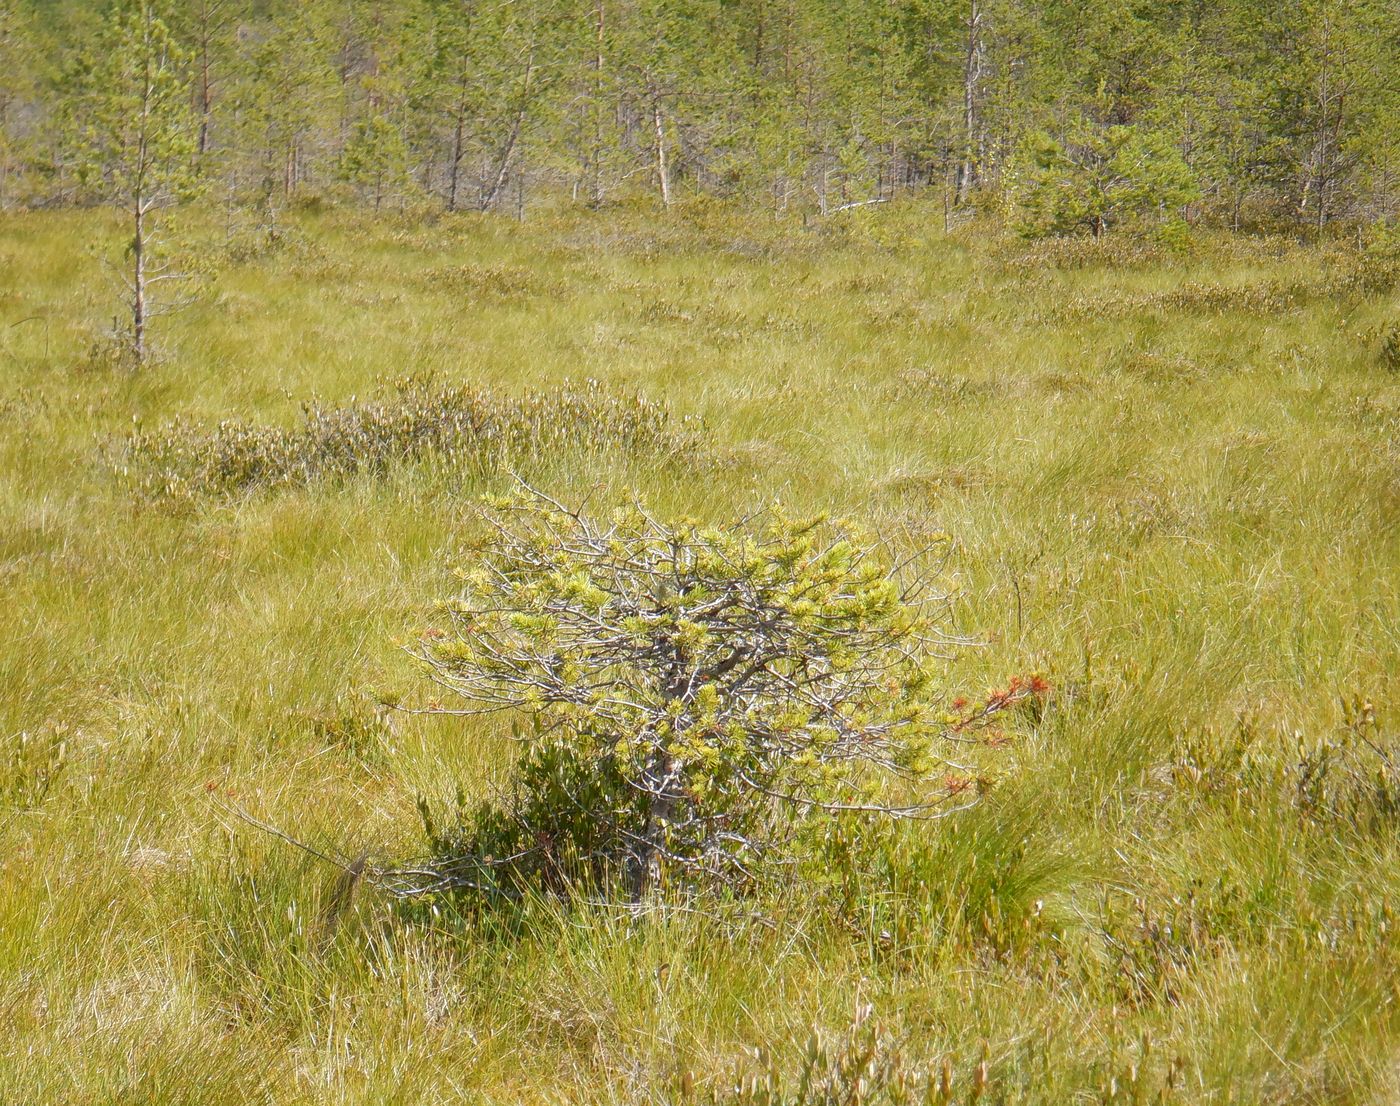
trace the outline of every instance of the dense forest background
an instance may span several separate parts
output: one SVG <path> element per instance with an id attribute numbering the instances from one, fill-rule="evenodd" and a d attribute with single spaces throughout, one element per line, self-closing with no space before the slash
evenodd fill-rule
<path id="1" fill-rule="evenodd" d="M 164 25 L 141 51 L 121 53 L 121 14 L 100 0 L 0 0 L 0 206 L 78 205 L 102 199 L 129 148 L 93 140 L 113 108 L 114 61 L 137 83 L 157 73 L 180 102 L 170 132 L 189 126 L 189 144 L 171 147 L 209 194 L 274 215 L 283 205 L 335 201 L 521 212 L 544 194 L 594 206 L 647 194 L 664 206 L 691 196 L 734 198 L 761 210 L 823 214 L 921 189 L 942 193 L 947 218 L 994 208 L 1026 233 L 1102 233 L 1119 224 L 1309 230 L 1392 220 L 1400 203 L 1400 8 L 1394 0 L 564 0 L 190 0 L 125 7 Z"/>

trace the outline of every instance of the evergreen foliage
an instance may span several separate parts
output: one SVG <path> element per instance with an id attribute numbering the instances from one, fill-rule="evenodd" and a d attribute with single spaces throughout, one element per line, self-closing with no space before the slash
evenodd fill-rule
<path id="1" fill-rule="evenodd" d="M 165 307 L 152 298 L 156 286 L 183 278 L 159 248 L 157 216 L 161 210 L 194 197 L 201 183 L 195 159 L 198 128 L 191 102 L 188 57 L 147 0 L 114 5 L 90 49 L 76 56 L 69 74 L 74 90 L 63 102 L 66 132 L 74 153 L 78 182 L 93 194 L 111 200 L 123 213 L 131 228 L 123 274 L 131 320 L 125 339 L 138 362 L 146 357 L 148 321 Z"/>
<path id="2" fill-rule="evenodd" d="M 238 197 L 275 208 L 306 193 L 382 205 L 429 201 L 447 208 L 524 209 L 530 195 L 547 190 L 593 206 L 642 192 L 663 207 L 695 194 L 727 196 L 774 209 L 829 213 L 918 189 L 941 190 L 951 212 L 985 200 L 1013 202 L 1022 228 L 1038 233 L 1100 232 L 1125 221 L 1180 220 L 1272 229 L 1373 221 L 1393 214 L 1400 200 L 1400 13 L 1389 0 L 1313 0 L 1297 5 L 1244 0 L 1209 5 L 1008 0 L 731 0 L 598 0 L 581 6 L 568 0 L 278 2 L 167 0 L 140 8 L 170 27 L 169 76 L 194 124 L 194 164 Z M 62 5 L 6 0 L 0 8 L 0 202 L 65 200 L 79 194 L 56 134 L 69 113 L 83 57 L 111 59 L 97 0 Z"/>
<path id="3" fill-rule="evenodd" d="M 977 782 L 944 759 L 953 741 L 968 742 L 989 717 L 1043 688 L 1018 681 L 967 714 L 949 714 L 931 677 L 931 651 L 953 644 L 931 619 L 939 604 L 918 579 L 900 582 L 897 567 L 849 523 L 791 519 L 777 509 L 726 527 L 658 520 L 636 503 L 600 523 L 528 488 L 487 510 L 489 534 L 462 575 L 464 590 L 444 604 L 445 624 L 424 636 L 418 654 L 434 682 L 467 701 L 460 714 L 524 711 L 529 723 L 512 806 L 484 808 L 457 847 L 429 830 L 446 861 L 428 888 L 497 885 L 519 894 L 532 876 L 554 884 L 618 883 L 636 903 L 672 873 L 677 882 L 714 881 L 748 887 L 813 822 L 844 812 L 932 818 L 975 800 Z M 888 775 L 908 782 L 911 796 L 894 800 L 877 785 Z"/>
<path id="4" fill-rule="evenodd" d="M 1130 124 L 1114 124 L 1088 114 L 1076 117 L 1063 142 L 1047 131 L 1031 136 L 1025 144 L 1023 178 L 1013 190 L 1023 232 L 1033 236 L 1070 233 L 1087 228 L 1096 239 L 1122 220 L 1166 217 L 1183 209 L 1199 195 L 1194 174 L 1177 147 L 1161 132 Z"/>

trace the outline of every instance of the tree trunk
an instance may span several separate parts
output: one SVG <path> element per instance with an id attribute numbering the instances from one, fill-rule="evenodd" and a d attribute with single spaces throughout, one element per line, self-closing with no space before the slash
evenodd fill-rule
<path id="1" fill-rule="evenodd" d="M 464 90 L 457 107 L 449 177 L 449 188 L 447 208 L 450 213 L 457 210 L 461 160 L 463 156 L 463 148 L 466 108 L 465 90 Z"/>
<path id="2" fill-rule="evenodd" d="M 8 188 L 11 171 L 11 159 L 9 146 L 4 139 L 7 124 L 8 102 L 0 102 L 0 211 L 7 210 L 9 195 Z"/>
<path id="3" fill-rule="evenodd" d="M 132 328 L 132 341 L 133 351 L 138 363 L 144 362 L 146 354 L 145 332 L 147 318 L 145 252 L 145 205 L 143 197 L 138 195 L 134 207 L 133 270 Z"/>
<path id="4" fill-rule="evenodd" d="M 483 211 L 488 210 L 494 205 L 507 179 L 512 159 L 518 144 L 523 125 L 530 103 L 530 93 L 535 69 L 534 64 L 534 53 L 532 49 L 527 57 L 523 83 L 517 109 L 491 185 L 482 198 L 481 207 Z"/>
<path id="5" fill-rule="evenodd" d="M 954 201 L 959 205 L 965 202 L 976 181 L 977 167 L 975 157 L 978 124 L 977 111 L 979 83 L 982 71 L 983 52 L 981 30 L 982 14 L 978 0 L 971 0 L 968 23 L 963 79 L 963 155 L 958 165 Z"/>
<path id="6" fill-rule="evenodd" d="M 947 168 L 941 174 L 942 192 L 943 227 L 946 236 L 951 230 L 950 193 Z"/>
<path id="7" fill-rule="evenodd" d="M 486 211 L 493 207 L 507 179 L 511 162 L 518 140 L 525 112 L 523 106 L 516 116 L 504 148 L 499 158 L 497 168 L 490 185 L 482 194 L 480 205 L 482 211 Z"/>
<path id="8" fill-rule="evenodd" d="M 200 76 L 200 99 L 199 103 L 200 121 L 197 146 L 198 154 L 202 157 L 207 153 L 209 142 L 209 131 L 212 107 L 210 73 L 209 46 L 210 31 L 209 26 L 210 13 L 207 1 L 201 7 Z"/>
<path id="9" fill-rule="evenodd" d="M 661 199 L 664 207 L 671 206 L 671 194 L 665 137 L 664 118 L 659 93 L 654 91 L 652 98 L 652 110 L 655 135 L 655 159 Z"/>
<path id="10" fill-rule="evenodd" d="M 595 51 L 593 62 L 593 133 L 589 167 L 592 175 L 591 202 L 594 207 L 601 206 L 604 196 L 604 189 L 602 177 L 603 120 L 602 114 L 606 35 L 606 8 L 604 0 L 598 0 Z"/>
<path id="11" fill-rule="evenodd" d="M 677 799 L 672 790 L 675 785 L 675 764 L 669 754 L 658 748 L 649 756 L 643 783 L 650 793 L 645 827 L 640 840 L 634 842 L 628 858 L 627 882 L 629 899 L 633 905 L 640 904 L 661 882 L 667 825 L 672 821 Z"/>

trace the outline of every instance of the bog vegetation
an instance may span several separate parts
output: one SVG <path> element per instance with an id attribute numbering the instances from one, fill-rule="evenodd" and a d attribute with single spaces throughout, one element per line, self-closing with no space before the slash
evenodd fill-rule
<path id="1" fill-rule="evenodd" d="M 225 420 L 210 428 L 175 419 L 149 431 L 133 431 L 114 453 L 114 465 L 148 495 L 177 502 L 200 496 L 228 496 L 324 482 L 360 475 L 384 475 L 397 466 L 412 465 L 462 472 L 490 472 L 558 453 L 595 451 L 658 460 L 702 460 L 706 434 L 698 420 L 675 419 L 664 404 L 639 395 L 608 391 L 595 380 L 523 394 L 494 394 L 464 386 L 434 386 L 430 381 L 406 379 L 385 398 L 330 407 L 311 400 L 304 405 L 300 425 L 290 428 Z"/>
<path id="2" fill-rule="evenodd" d="M 1400 396 L 1394 6 L 1368 0 L 1190 5 L 963 3 L 314 3 L 0 3 L 0 986 L 0 1102 L 270 1103 L 556 1101 L 793 1106 L 821 1103 L 1386 1103 L 1400 1095 Z"/>
<path id="3" fill-rule="evenodd" d="M 1358 247 L 1198 235 L 1187 251 L 1113 237 L 1026 244 L 982 230 L 946 236 L 931 207 L 905 201 L 814 230 L 701 206 L 660 225 L 648 209 L 508 221 L 296 216 L 280 245 L 224 252 L 206 298 L 165 321 L 165 353 L 137 373 L 92 353 L 108 291 L 80 245 L 107 225 L 99 213 L 15 214 L 4 224 L 4 330 L 0 835 L 0 990 L 10 1029 L 0 1044 L 0 1087 L 19 1100 L 274 1101 L 563 1097 L 596 1101 L 1010 1101 L 1382 1101 L 1393 1092 L 1396 878 L 1400 383 L 1388 352 L 1397 312 L 1387 239 Z M 764 679 L 809 672 L 809 692 L 750 703 L 724 686 L 764 642 L 782 657 Z M 518 477 L 554 500 L 515 503 L 490 527 L 478 501 L 519 492 Z M 668 698 L 666 657 L 716 678 Z M 848 547 L 799 521 L 823 514 L 859 520 Z M 773 587 L 711 626 L 705 596 L 754 597 Z M 888 590 L 918 584 L 932 600 L 916 618 Z M 191 231 L 225 243 L 222 217 L 194 210 Z M 606 703 L 576 698 L 574 674 L 604 682 Z M 980 728 L 962 723 L 1008 693 L 1019 698 Z M 308 856 L 244 817 L 288 833 L 330 860 Z M 679 572 L 675 593 L 642 587 L 649 574 Z M 830 710 L 857 712 L 858 729 L 824 728 Z M 885 817 L 865 806 L 953 817 Z"/>

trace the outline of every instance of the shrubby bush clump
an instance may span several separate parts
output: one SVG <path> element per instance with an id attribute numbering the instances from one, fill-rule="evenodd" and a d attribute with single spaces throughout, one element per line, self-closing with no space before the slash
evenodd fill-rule
<path id="1" fill-rule="evenodd" d="M 799 1061 L 786 1072 L 771 1052 L 762 1048 L 730 1078 L 702 1090 L 689 1072 L 680 1073 L 674 1093 L 662 1099 L 676 1106 L 953 1106 L 1045 1100 L 1027 1094 L 1024 1072 L 994 1061 L 985 1045 L 974 1055 L 920 1056 L 913 1044 L 928 1034 L 898 1033 L 875 1018 L 872 1006 L 860 1004 L 850 1028 L 836 1034 L 814 1030 Z M 1093 1101 L 1108 1104 L 1164 1104 L 1180 1100 L 1186 1073 L 1186 1061 L 1154 1046 L 1152 1037 L 1145 1034 L 1131 1045 L 1112 1047 L 1083 1059 L 1082 1082 L 1099 1090 Z M 1034 1090 L 1044 1093 L 1043 1081 Z"/>
<path id="2" fill-rule="evenodd" d="M 1342 724 L 1333 731 L 1312 735 L 1281 729 L 1263 730 L 1250 715 L 1241 715 L 1233 729 L 1222 734 L 1213 728 L 1178 738 L 1172 771 L 1178 784 L 1201 795 L 1224 800 L 1234 806 L 1282 803 L 1308 824 L 1328 832 L 1372 834 L 1391 830 L 1400 818 L 1400 739 L 1380 726 L 1374 705 L 1364 695 L 1353 694 L 1341 697 Z"/>
<path id="3" fill-rule="evenodd" d="M 894 1106 L 949 1106 L 957 1099 L 975 1104 L 988 1090 L 988 1065 L 985 1057 L 969 1065 L 956 1065 L 947 1057 L 938 1065 L 920 1062 L 908 1054 L 901 1039 L 872 1017 L 871 1007 L 861 1005 L 850 1028 L 837 1036 L 813 1031 L 796 1071 L 784 1073 L 770 1053 L 760 1050 L 752 1070 L 742 1070 L 705 1093 L 696 1091 L 689 1073 L 681 1075 L 674 1100 L 678 1106 L 705 1103 L 709 1106 Z"/>
<path id="4" fill-rule="evenodd" d="M 1096 239 L 1121 222 L 1168 221 L 1172 213 L 1198 196 L 1199 188 L 1190 168 L 1166 135 L 1140 126 L 1117 122 L 1101 90 L 1090 110 L 1073 118 L 1062 138 L 1043 132 L 1029 136 L 1019 153 L 1011 178 L 1017 225 L 1025 237 L 1060 236 L 1087 230 Z"/>
<path id="5" fill-rule="evenodd" d="M 1099 238 L 1084 236 L 1048 236 L 1038 237 L 1021 235 L 994 242 L 991 247 L 997 268 L 1002 275 L 1030 279 L 1030 274 L 1049 272 L 1075 272 L 1102 268 L 1116 270 L 1144 269 L 1166 265 L 1170 260 L 1170 254 L 1161 243 L 1140 235 L 1107 236 Z"/>
<path id="6" fill-rule="evenodd" d="M 462 577 L 463 591 L 443 604 L 441 623 L 424 634 L 416 653 L 433 682 L 462 701 L 457 714 L 510 712 L 523 747 L 506 799 L 465 808 L 446 830 L 426 818 L 434 860 L 400 884 L 407 893 L 449 890 L 519 895 L 531 890 L 621 892 L 634 903 L 661 886 L 754 888 L 766 870 L 795 861 L 798 842 L 840 814 L 935 818 L 976 800 L 980 784 L 973 771 L 948 759 L 955 743 L 972 742 L 996 713 L 1045 689 L 1040 680 L 1016 681 L 978 705 L 942 702 L 929 662 L 952 641 L 937 626 L 940 603 L 917 579 L 905 580 L 885 549 L 848 523 L 789 517 L 776 508 L 724 527 L 659 520 L 635 503 L 598 522 L 528 489 L 487 507 L 488 533 Z"/>
<path id="7" fill-rule="evenodd" d="M 1344 724 L 1335 735 L 1308 743 L 1299 740 L 1298 757 L 1292 775 L 1296 803 L 1304 817 L 1329 826 L 1340 824 L 1373 833 L 1393 826 L 1400 817 L 1400 742 L 1382 730 L 1377 721 L 1374 706 L 1361 695 L 1342 699 Z"/>
<path id="8" fill-rule="evenodd" d="M 488 465 L 534 459 L 566 451 L 600 451 L 660 458 L 688 457 L 703 452 L 706 431 L 698 420 L 675 418 L 668 406 L 636 394 L 613 391 L 592 380 L 548 390 L 502 395 L 465 386 L 442 387 L 417 379 L 401 382 L 387 399 L 336 406 L 306 403 L 300 424 L 289 428 L 229 420 L 208 429 L 179 420 L 132 435 L 125 442 L 120 465 L 142 491 L 155 496 L 232 495 L 252 490 L 304 485 L 322 479 L 379 473 L 402 463 L 427 462 L 439 465 Z"/>

